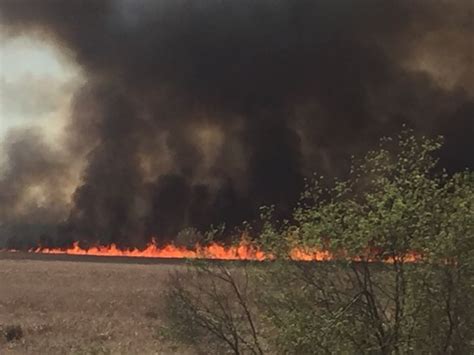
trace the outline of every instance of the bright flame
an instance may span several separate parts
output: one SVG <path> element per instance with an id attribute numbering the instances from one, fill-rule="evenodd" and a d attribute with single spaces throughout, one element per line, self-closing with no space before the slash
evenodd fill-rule
<path id="1" fill-rule="evenodd" d="M 243 242 L 236 246 L 226 247 L 216 243 L 213 243 L 207 246 L 198 246 L 193 250 L 177 246 L 170 244 L 160 248 L 155 242 L 149 243 L 145 249 L 141 250 L 136 248 L 123 250 L 118 248 L 116 244 L 112 244 L 108 246 L 95 246 L 88 249 L 84 249 L 80 247 L 78 242 L 74 242 L 72 247 L 66 249 L 56 248 L 38 248 L 30 250 L 30 252 L 46 254 L 60 254 L 79 255 L 102 256 L 138 257 L 151 258 L 199 258 L 229 260 L 263 260 L 267 258 L 265 254 L 247 243 Z"/>
<path id="2" fill-rule="evenodd" d="M 170 244 L 160 248 L 154 241 L 146 246 L 143 250 L 135 248 L 122 250 L 115 244 L 111 244 L 107 246 L 95 246 L 88 249 L 81 248 L 78 242 L 74 242 L 72 246 L 66 249 L 56 248 L 49 248 L 39 247 L 31 250 L 29 252 L 45 254 L 59 254 L 78 255 L 101 256 L 140 257 L 145 258 L 187 258 L 194 259 L 199 258 L 223 260 L 248 260 L 261 261 L 275 258 L 244 241 L 235 246 L 224 246 L 216 243 L 212 243 L 206 246 L 197 245 L 193 250 L 177 246 Z M 318 251 L 314 252 L 309 252 L 297 249 L 293 249 L 290 253 L 290 258 L 295 260 L 310 261 L 323 261 L 331 259 L 331 255 L 327 252 Z"/>
<path id="3" fill-rule="evenodd" d="M 271 260 L 275 257 L 260 250 L 243 239 L 238 245 L 232 246 L 226 246 L 216 243 L 212 243 L 206 246 L 197 245 L 193 250 L 183 247 L 177 246 L 170 244 L 160 248 L 154 240 L 146 246 L 143 250 L 135 248 L 122 250 L 115 244 L 111 244 L 107 246 L 95 246 L 88 249 L 81 248 L 78 242 L 74 242 L 72 246 L 66 249 L 56 248 L 47 248 L 39 247 L 35 249 L 31 249 L 29 252 L 45 254 L 59 254 L 78 255 L 101 256 L 137 257 L 146 258 L 176 258 L 230 260 L 249 260 L 256 261 Z M 336 259 L 329 251 L 309 251 L 305 249 L 295 248 L 289 252 L 289 258 L 293 260 L 304 261 L 326 261 Z M 410 253 L 402 257 L 404 262 L 415 262 L 422 259 L 421 255 L 414 253 Z M 392 263 L 396 260 L 402 260 L 401 256 L 396 259 L 387 257 L 384 261 L 388 263 Z M 376 258 L 361 257 L 355 259 L 359 261 L 363 259 L 376 262 Z"/>

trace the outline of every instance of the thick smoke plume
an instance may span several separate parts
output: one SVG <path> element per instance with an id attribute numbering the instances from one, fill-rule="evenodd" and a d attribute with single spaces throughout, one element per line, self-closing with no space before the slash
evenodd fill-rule
<path id="1" fill-rule="evenodd" d="M 275 204 L 279 216 L 286 216 L 298 198 L 305 177 L 315 171 L 332 175 L 345 174 L 350 156 L 364 151 L 375 143 L 380 136 L 397 132 L 403 122 L 423 133 L 445 135 L 447 141 L 441 163 L 451 171 L 474 166 L 472 134 L 474 130 L 473 16 L 471 0 L 442 1 L 306 0 L 138 0 L 41 0 L 0 0 L 0 19 L 3 31 L 10 36 L 31 33 L 53 43 L 85 72 L 86 83 L 75 95 L 64 150 L 69 158 L 57 156 L 32 135 L 15 140 L 16 146 L 7 148 L 6 172 L 0 179 L 0 209 L 3 232 L 20 239 L 23 229 L 14 227 L 42 221 L 37 214 L 44 214 L 44 224 L 53 219 L 55 242 L 66 244 L 73 240 L 116 242 L 122 245 L 142 245 L 153 235 L 163 242 L 175 237 L 183 227 L 204 228 L 213 223 L 225 222 L 230 226 L 254 217 L 260 204 Z M 34 217 L 16 212 L 14 208 L 30 186 L 45 178 L 43 194 L 57 194 L 59 185 L 69 172 L 68 166 L 77 157 L 84 157 L 80 181 L 62 215 L 53 206 L 46 211 L 34 209 Z"/>

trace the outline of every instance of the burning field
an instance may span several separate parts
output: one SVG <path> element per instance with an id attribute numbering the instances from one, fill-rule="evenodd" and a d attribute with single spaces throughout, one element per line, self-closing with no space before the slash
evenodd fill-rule
<path id="1" fill-rule="evenodd" d="M 289 218 L 306 183 L 315 171 L 329 177 L 345 177 L 350 167 L 350 157 L 374 148 L 381 136 L 394 134 L 405 124 L 424 135 L 445 135 L 446 143 L 441 152 L 441 165 L 452 172 L 472 167 L 474 95 L 472 63 L 472 20 L 470 0 L 376 2 L 372 0 L 335 2 L 279 0 L 275 1 L 167 0 L 31 1 L 0 0 L 1 43 L 6 62 L 1 66 L 2 124 L 0 128 L 0 248 L 26 249 L 40 245 L 71 248 L 74 242 L 143 249 L 155 236 L 161 245 L 175 242 L 180 231 L 190 227 L 204 232 L 210 225 L 226 224 L 228 235 L 243 222 L 257 219 L 261 205 L 274 205 L 277 218 Z"/>
<path id="2" fill-rule="evenodd" d="M 472 0 L 339 0 L 0 0 L 0 354 L 148 354 L 152 353 L 281 354 L 474 354 L 474 93 Z"/>

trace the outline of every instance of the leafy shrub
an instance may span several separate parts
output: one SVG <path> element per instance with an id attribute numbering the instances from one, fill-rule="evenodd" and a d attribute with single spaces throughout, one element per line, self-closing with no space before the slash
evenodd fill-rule
<path id="1" fill-rule="evenodd" d="M 271 217 L 271 208 L 263 210 L 263 229 L 259 241 L 261 248 L 278 257 L 276 261 L 266 262 L 251 270 L 250 287 L 253 291 L 240 301 L 228 278 L 229 270 L 222 266 L 216 269 L 209 263 L 201 262 L 186 273 L 174 275 L 168 291 L 169 326 L 175 339 L 193 338 L 196 346 L 221 346 L 234 354 L 263 352 L 293 354 L 334 353 L 363 353 L 392 354 L 423 353 L 466 354 L 474 352 L 474 175 L 468 171 L 449 175 L 437 168 L 435 154 L 442 144 L 442 138 L 416 137 L 407 129 L 396 137 L 382 139 L 379 147 L 354 163 L 348 179 L 327 184 L 320 177 L 308 184 L 291 222 L 280 223 L 277 229 Z M 331 261 L 322 263 L 293 260 L 291 251 L 295 248 L 308 251 L 323 250 L 331 255 Z M 247 310 L 251 310 L 251 322 L 246 318 Z"/>

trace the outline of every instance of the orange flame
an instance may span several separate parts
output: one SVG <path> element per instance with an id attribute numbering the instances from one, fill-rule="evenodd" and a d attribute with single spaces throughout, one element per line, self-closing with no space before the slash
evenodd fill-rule
<path id="1" fill-rule="evenodd" d="M 224 246 L 215 242 L 205 246 L 198 245 L 193 249 L 177 246 L 170 244 L 163 247 L 159 247 L 154 240 L 143 249 L 134 248 L 130 249 L 119 249 L 116 244 L 111 244 L 107 246 L 94 246 L 87 249 L 81 247 L 78 242 L 74 242 L 72 246 L 66 249 L 40 247 L 28 250 L 33 253 L 101 256 L 135 257 L 146 258 L 208 259 L 223 260 L 242 260 L 259 261 L 276 259 L 273 255 L 264 252 L 243 239 L 238 245 L 230 246 Z M 314 251 L 300 248 L 293 248 L 288 255 L 290 259 L 300 261 L 327 261 L 339 258 L 331 254 L 329 251 L 319 250 Z M 422 260 L 422 255 L 415 253 L 410 253 L 401 257 L 384 258 L 383 262 L 392 263 L 397 260 L 407 262 L 416 262 Z M 362 257 L 352 258 L 352 260 L 359 261 L 365 260 L 370 261 L 381 261 L 378 258 Z M 343 253 L 340 254 L 344 260 Z"/>
<path id="2" fill-rule="evenodd" d="M 111 244 L 107 246 L 95 246 L 87 249 L 81 248 L 78 242 L 74 242 L 72 246 L 66 249 L 56 248 L 47 248 L 39 247 L 31 250 L 29 252 L 45 254 L 59 254 L 78 255 L 101 256 L 140 257 L 143 258 L 186 258 L 193 259 L 200 258 L 222 260 L 247 260 L 260 261 L 274 259 L 271 255 L 260 250 L 256 247 L 245 241 L 241 241 L 238 245 L 232 246 L 226 246 L 216 243 L 212 243 L 206 246 L 197 245 L 193 250 L 170 244 L 160 248 L 153 240 L 143 249 L 132 248 L 132 249 L 119 249 L 116 244 Z M 290 258 L 294 260 L 309 261 L 323 261 L 331 259 L 330 253 L 322 251 L 309 252 L 294 248 L 290 253 Z"/>
<path id="3" fill-rule="evenodd" d="M 30 250 L 30 252 L 46 254 L 90 255 L 91 256 L 113 256 L 130 257 L 153 258 L 189 258 L 191 259 L 200 258 L 226 260 L 264 260 L 268 258 L 263 252 L 242 241 L 239 245 L 226 247 L 217 243 L 213 243 L 206 246 L 197 245 L 195 249 L 191 250 L 184 247 L 177 246 L 170 244 L 160 248 L 154 241 L 146 246 L 143 250 L 135 248 L 122 250 L 115 244 L 111 244 L 107 246 L 95 246 L 88 249 L 81 248 L 78 242 L 74 242 L 72 247 L 66 249 L 56 248 L 38 248 Z"/>

